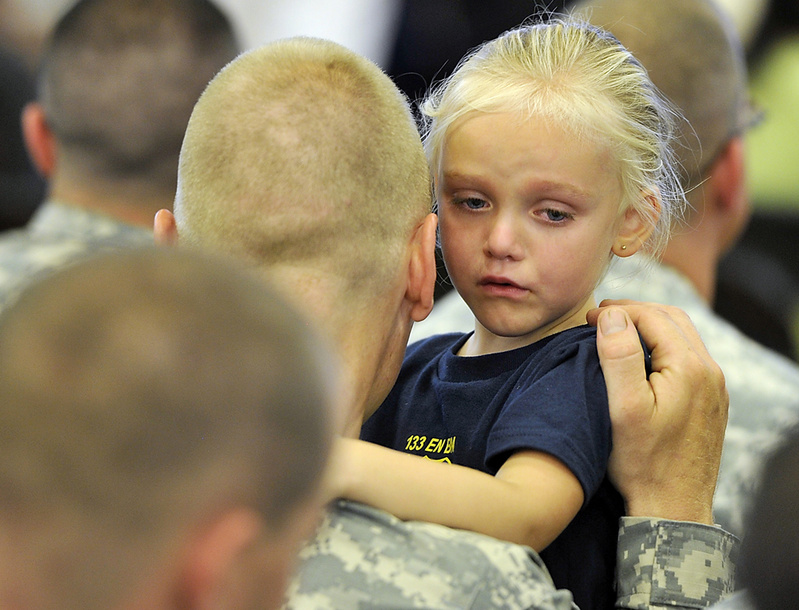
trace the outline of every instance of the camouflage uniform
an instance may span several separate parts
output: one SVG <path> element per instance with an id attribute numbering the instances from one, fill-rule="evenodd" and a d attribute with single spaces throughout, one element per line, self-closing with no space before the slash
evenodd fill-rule
<path id="1" fill-rule="evenodd" d="M 384 512 L 351 501 L 339 501 L 332 507 L 313 540 L 300 553 L 302 564 L 290 588 L 285 608 L 301 610 L 403 608 L 448 609 L 503 609 L 574 610 L 570 593 L 556 590 L 539 556 L 531 549 L 476 534 L 427 523 L 402 521 Z M 619 539 L 619 600 L 616 608 L 704 608 L 732 590 L 737 539 L 717 528 L 693 524 L 624 518 Z"/>
<path id="2" fill-rule="evenodd" d="M 37 275 L 51 270 L 98 250 L 153 244 L 152 232 L 144 228 L 126 224 L 109 217 L 76 207 L 50 201 L 41 206 L 25 228 L 4 233 L 0 237 L 0 312 L 23 286 Z"/>
<path id="3" fill-rule="evenodd" d="M 719 365 L 724 373 L 730 398 L 730 410 L 714 507 L 715 520 L 727 530 L 741 536 L 744 532 L 744 521 L 747 503 L 753 495 L 763 460 L 785 436 L 786 431 L 799 422 L 799 365 L 751 340 L 712 311 L 695 290 L 689 280 L 672 268 L 655 262 L 642 255 L 637 256 L 615 260 L 607 275 L 596 291 L 597 300 L 625 298 L 674 305 L 684 310 L 693 321 L 710 354 Z M 415 325 L 411 335 L 411 341 L 442 332 L 473 330 L 474 318 L 462 299 L 453 291 L 438 302 L 428 319 Z"/>

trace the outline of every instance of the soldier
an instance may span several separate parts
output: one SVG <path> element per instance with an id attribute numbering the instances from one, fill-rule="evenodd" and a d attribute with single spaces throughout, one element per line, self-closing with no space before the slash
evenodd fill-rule
<path id="1" fill-rule="evenodd" d="M 27 105 L 22 114 L 24 140 L 36 167 L 49 180 L 49 194 L 25 230 L 0 238 L 0 310 L 16 289 L 39 270 L 52 269 L 88 251 L 151 243 L 152 216 L 160 208 L 171 205 L 175 194 L 178 153 L 191 109 L 210 78 L 237 54 L 237 46 L 230 22 L 209 0 L 80 0 L 61 18 L 48 38 L 39 71 L 38 100 Z"/>
<path id="2" fill-rule="evenodd" d="M 320 483 L 333 438 L 334 380 L 329 353 L 300 317 L 275 292 L 235 267 L 196 253 L 150 248 L 101 255 L 60 270 L 29 288 L 0 317 L 0 557 L 0 607 L 51 610 L 274 608 L 279 605 L 301 540 L 313 530 L 322 509 Z"/>
<path id="3" fill-rule="evenodd" d="M 430 182 L 424 152 L 410 109 L 392 82 L 373 63 L 333 43 L 303 38 L 280 41 L 240 56 L 211 82 L 192 113 L 181 153 L 174 217 L 167 209 L 155 216 L 156 238 L 163 243 L 183 242 L 243 259 L 321 322 L 340 354 L 344 366 L 349 408 L 344 434 L 356 438 L 364 419 L 382 402 L 396 377 L 412 322 L 423 318 L 432 306 L 436 218 L 431 211 Z M 629 512 L 620 537 L 619 607 L 635 607 L 664 598 L 684 607 L 708 606 L 731 588 L 735 539 L 712 526 L 711 506 L 726 414 L 724 382 L 683 313 L 636 305 L 625 311 L 614 307 L 599 316 L 599 340 L 615 431 L 611 470 Z M 333 503 L 314 539 L 301 552 L 302 566 L 289 591 L 287 607 L 572 608 L 569 591 L 556 590 L 538 556 L 529 548 L 431 524 L 401 521 L 389 514 L 352 501 Z M 634 324 L 659 347 L 653 352 L 653 386 L 644 379 L 643 356 Z M 675 523 L 671 517 L 696 523 Z"/>

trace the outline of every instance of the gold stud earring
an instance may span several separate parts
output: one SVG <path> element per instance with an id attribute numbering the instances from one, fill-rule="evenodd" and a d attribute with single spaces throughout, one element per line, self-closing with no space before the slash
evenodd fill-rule
<path id="1" fill-rule="evenodd" d="M 621 248 L 622 251 L 625 251 L 627 249 L 627 245 L 622 245 Z"/>

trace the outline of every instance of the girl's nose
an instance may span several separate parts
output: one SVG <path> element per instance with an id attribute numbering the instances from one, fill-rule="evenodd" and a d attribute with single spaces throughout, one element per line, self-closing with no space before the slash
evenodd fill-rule
<path id="1" fill-rule="evenodd" d="M 502 260 L 507 259 L 518 260 L 521 256 L 521 244 L 518 238 L 519 221 L 508 214 L 496 216 L 489 230 L 485 246 L 486 254 L 494 258 Z"/>

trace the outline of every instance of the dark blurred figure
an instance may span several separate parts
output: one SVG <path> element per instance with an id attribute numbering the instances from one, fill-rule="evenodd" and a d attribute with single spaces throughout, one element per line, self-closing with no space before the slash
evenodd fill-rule
<path id="1" fill-rule="evenodd" d="M 333 439 L 334 370 L 329 353 L 307 323 L 259 279 L 231 264 L 185 251 L 151 247 L 103 255 L 63 269 L 34 284 L 0 316 L 0 405 L 0 607 L 6 610 L 126 610 L 277 609 L 302 540 L 312 533 L 322 511 L 322 475 Z"/>
<path id="2" fill-rule="evenodd" d="M 42 43 L 47 33 L 47 28 L 41 15 L 42 8 L 47 14 L 63 8 L 70 0 L 49 0 L 45 3 L 28 0 L 0 0 L 0 38 L 3 48 L 15 54 L 26 66 L 30 71 L 35 69 L 41 49 Z"/>
<path id="3" fill-rule="evenodd" d="M 45 196 L 46 183 L 42 176 L 35 170 L 29 158 L 22 138 L 21 121 L 22 110 L 26 104 L 35 98 L 35 86 L 33 77 L 21 59 L 11 52 L 0 48 L 0 232 L 25 225 Z"/>
<path id="4" fill-rule="evenodd" d="M 780 610 L 794 608 L 799 604 L 799 532 L 796 526 L 796 508 L 799 503 L 799 430 L 793 430 L 785 442 L 766 461 L 748 522 L 747 535 L 743 543 L 737 581 L 745 590 L 720 606 L 718 610 Z"/>
<path id="5" fill-rule="evenodd" d="M 747 48 L 747 60 L 752 71 L 757 70 L 767 54 L 775 45 L 780 43 L 786 36 L 799 34 L 799 4 L 794 0 L 768 0 L 766 14 L 758 31 Z"/>
<path id="6" fill-rule="evenodd" d="M 432 0 L 403 0 L 400 20 L 393 52 L 387 66 L 387 71 L 412 101 L 420 98 L 434 81 L 449 75 L 466 52 L 484 42 L 521 23 L 528 18 L 563 8 L 564 1 L 496 0 L 454 0 L 443 2 Z"/>
<path id="7" fill-rule="evenodd" d="M 799 361 L 799 347 L 796 327 L 799 314 L 799 259 L 796 255 L 796 241 L 799 236 L 799 212 L 780 212 L 755 210 L 746 231 L 739 242 L 719 263 L 716 301 L 713 310 L 739 330 L 759 343 L 795 361 Z"/>

